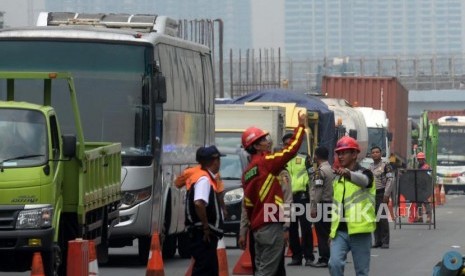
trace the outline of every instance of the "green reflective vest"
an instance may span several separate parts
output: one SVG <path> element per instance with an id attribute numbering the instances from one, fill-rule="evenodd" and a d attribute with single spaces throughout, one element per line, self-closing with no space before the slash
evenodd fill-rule
<path id="1" fill-rule="evenodd" d="M 349 235 L 361 233 L 370 233 L 374 231 L 376 227 L 375 200 L 376 188 L 374 181 L 370 188 L 363 188 L 342 177 L 336 177 L 333 183 L 333 196 L 332 219 L 330 237 L 334 238 L 340 222 L 343 217 L 346 222 Z"/>
<path id="2" fill-rule="evenodd" d="M 298 192 L 303 192 L 307 191 L 307 187 L 309 182 L 309 179 L 307 171 L 305 165 L 305 157 L 301 155 L 298 154 L 291 160 L 287 163 L 287 167 L 286 167 L 289 173 L 291 180 L 292 191 L 293 193 Z"/>

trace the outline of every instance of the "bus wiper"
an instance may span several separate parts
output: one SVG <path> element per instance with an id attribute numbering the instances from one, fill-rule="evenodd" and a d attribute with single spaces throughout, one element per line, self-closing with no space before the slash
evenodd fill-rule
<path id="1" fill-rule="evenodd" d="M 23 155 L 16 157 L 4 159 L 5 160 L 0 161 L 0 172 L 3 172 L 4 170 L 4 166 L 2 165 L 6 162 L 8 162 L 14 160 L 26 159 L 31 158 L 44 156 L 44 154 L 34 154 L 30 155 Z"/>

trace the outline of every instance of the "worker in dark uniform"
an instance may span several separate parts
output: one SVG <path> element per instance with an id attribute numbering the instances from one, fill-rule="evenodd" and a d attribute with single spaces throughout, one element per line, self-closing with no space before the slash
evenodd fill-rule
<path id="1" fill-rule="evenodd" d="M 310 203 L 309 186 L 309 178 L 305 163 L 306 157 L 299 153 L 287 163 L 286 168 L 291 179 L 291 183 L 293 198 L 292 200 L 295 207 L 301 209 L 292 216 L 293 220 L 291 220 L 289 231 L 289 245 L 292 252 L 292 261 L 287 265 L 292 266 L 298 266 L 302 265 L 302 258 L 304 258 L 306 267 L 314 263 L 313 244 L 312 225 L 306 214 L 307 210 L 306 206 Z M 282 137 L 283 146 L 286 147 L 290 145 L 292 133 L 288 133 Z M 300 227 L 300 235 L 299 232 L 299 225 Z"/>
<path id="2" fill-rule="evenodd" d="M 217 248 L 218 240 L 223 237 L 223 219 L 221 207 L 218 197 L 218 184 L 216 176 L 220 167 L 220 157 L 225 155 L 222 155 L 215 146 L 201 147 L 197 152 L 197 162 L 199 162 L 201 167 L 186 180 L 186 187 L 187 191 L 186 200 L 186 227 L 188 231 L 190 239 L 190 252 L 195 261 L 194 266 L 192 271 L 192 275 L 218 275 L 219 273 L 217 254 Z"/>
<path id="3" fill-rule="evenodd" d="M 328 149 L 324 147 L 319 147 L 315 149 L 314 160 L 318 166 L 316 171 L 311 175 L 312 183 L 310 193 L 311 213 L 311 217 L 318 220 L 314 224 L 316 232 L 318 243 L 319 258 L 317 262 L 310 264 L 314 267 L 327 267 L 330 256 L 329 237 L 331 226 L 330 214 L 333 194 L 333 185 L 332 183 L 335 175 L 328 161 L 329 155 Z M 318 216 L 318 211 L 321 214 Z"/>
<path id="4" fill-rule="evenodd" d="M 373 248 L 377 248 L 380 247 L 385 249 L 389 248 L 390 237 L 389 228 L 389 224 L 386 213 L 384 212 L 380 214 L 379 211 L 383 203 L 388 205 L 393 186 L 393 169 L 389 163 L 382 160 L 382 152 L 381 147 L 375 146 L 371 148 L 371 156 L 374 162 L 370 164 L 369 169 L 372 171 L 376 185 L 376 195 L 375 199 L 376 201 L 375 210 L 377 215 L 382 215 L 376 222 L 376 229 L 374 233 L 374 243 Z M 385 210 L 388 208 L 382 208 Z"/>

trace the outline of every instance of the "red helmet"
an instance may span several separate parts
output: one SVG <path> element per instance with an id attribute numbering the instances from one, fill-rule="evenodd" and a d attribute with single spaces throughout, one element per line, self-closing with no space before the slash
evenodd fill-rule
<path id="1" fill-rule="evenodd" d="M 348 149 L 352 149 L 358 151 L 356 152 L 360 152 L 360 148 L 356 140 L 353 138 L 349 136 L 344 136 L 338 140 L 336 146 L 335 152 L 337 152 Z"/>
<path id="2" fill-rule="evenodd" d="M 267 133 L 269 132 L 264 131 L 261 129 L 254 127 L 250 127 L 246 129 L 242 135 L 242 144 L 245 149 L 246 149 L 251 146 L 254 142 L 263 137 L 269 134 Z"/>
<path id="3" fill-rule="evenodd" d="M 418 152 L 416 157 L 418 158 L 416 159 L 425 159 L 425 154 L 422 152 Z"/>

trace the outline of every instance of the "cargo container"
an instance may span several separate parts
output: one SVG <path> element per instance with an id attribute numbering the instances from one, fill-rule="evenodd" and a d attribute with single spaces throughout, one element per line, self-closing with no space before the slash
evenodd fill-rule
<path id="1" fill-rule="evenodd" d="M 392 157 L 396 157 L 396 159 L 390 159 L 398 165 L 406 165 L 408 154 L 408 141 L 409 133 L 407 125 L 408 115 L 408 90 L 394 77 L 346 77 L 324 76 L 322 83 L 322 94 L 334 98 L 342 98 L 349 102 L 352 106 L 369 107 L 385 111 L 389 120 L 389 132 L 392 133 L 391 150 Z"/>
<path id="2" fill-rule="evenodd" d="M 449 116 L 465 116 L 465 110 L 427 110 L 428 119 L 431 120 L 437 120 L 442 117 Z"/>

